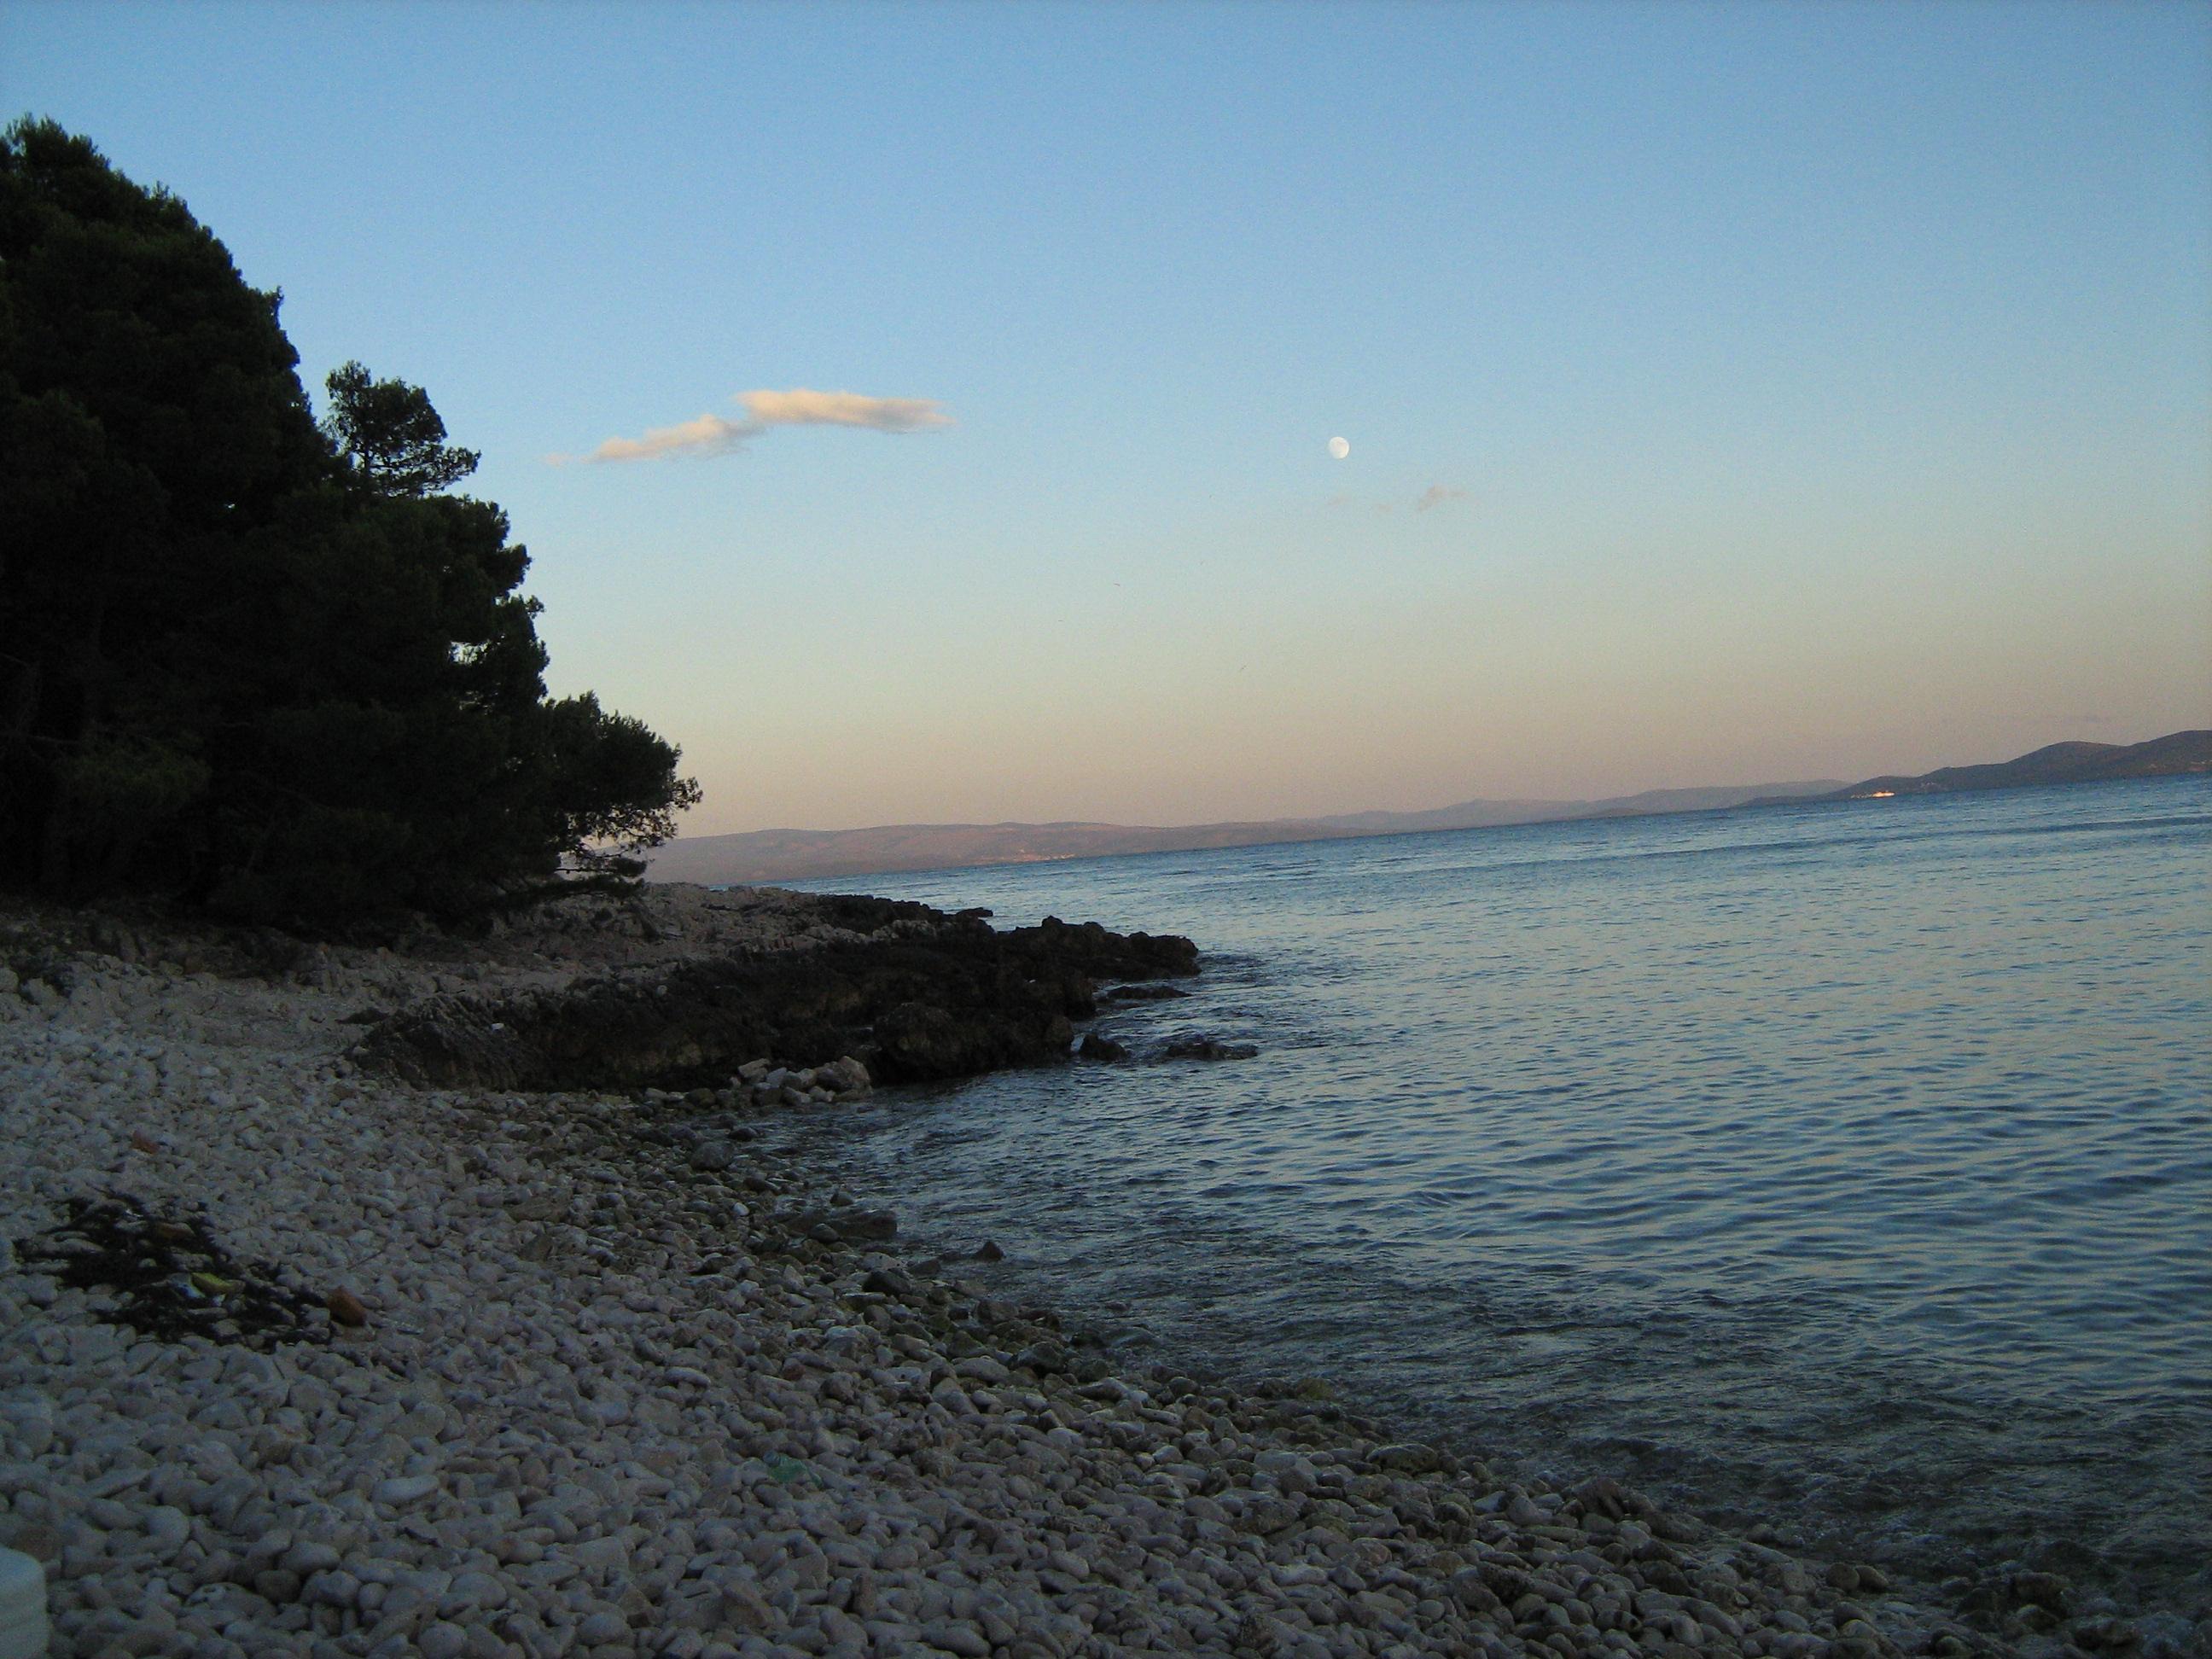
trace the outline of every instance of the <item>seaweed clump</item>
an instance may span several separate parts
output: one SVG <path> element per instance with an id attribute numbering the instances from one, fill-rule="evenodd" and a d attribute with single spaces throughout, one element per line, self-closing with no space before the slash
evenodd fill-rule
<path id="1" fill-rule="evenodd" d="M 112 1298 L 106 1316 L 156 1340 L 175 1342 L 194 1335 L 218 1344 L 243 1346 L 264 1351 L 283 1342 L 328 1342 L 331 1328 L 323 1301 L 276 1284 L 272 1269 L 236 1260 L 196 1217 L 161 1215 L 126 1194 L 102 1199 L 70 1198 L 64 1222 L 15 1246 L 20 1261 L 40 1265 L 65 1285 Z"/>

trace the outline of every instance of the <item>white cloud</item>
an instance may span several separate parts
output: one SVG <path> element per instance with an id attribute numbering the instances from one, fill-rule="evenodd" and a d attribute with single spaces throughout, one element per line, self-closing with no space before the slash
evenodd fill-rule
<path id="1" fill-rule="evenodd" d="M 952 420 L 934 400 L 872 397 L 850 392 L 793 388 L 788 391 L 758 390 L 738 393 L 732 399 L 746 411 L 742 419 L 707 413 L 676 425 L 648 429 L 641 438 L 610 438 L 582 459 L 594 462 L 620 462 L 688 455 L 703 457 L 730 453 L 775 426 L 832 425 L 903 434 L 951 426 Z"/>
<path id="2" fill-rule="evenodd" d="M 830 393 L 796 387 L 789 392 L 757 391 L 738 393 L 736 400 L 746 408 L 753 421 L 762 425 L 824 424 L 860 427 L 887 432 L 905 433 L 952 425 L 951 420 L 933 400 L 872 397 L 842 392 Z"/>
<path id="3" fill-rule="evenodd" d="M 596 462 L 647 459 L 679 454 L 709 455 L 727 453 L 741 447 L 744 441 L 763 428 L 751 423 L 732 421 L 710 414 L 703 414 L 695 419 L 672 426 L 649 429 L 641 439 L 609 438 L 584 459 Z"/>

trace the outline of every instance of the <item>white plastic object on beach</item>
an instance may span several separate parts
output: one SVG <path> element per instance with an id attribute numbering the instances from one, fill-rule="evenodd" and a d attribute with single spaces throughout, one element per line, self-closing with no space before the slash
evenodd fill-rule
<path id="1" fill-rule="evenodd" d="M 18 1552 L 0 1547 L 0 1659 L 46 1659 L 49 1638 L 46 1584 L 43 1569 L 34 1559 Z"/>

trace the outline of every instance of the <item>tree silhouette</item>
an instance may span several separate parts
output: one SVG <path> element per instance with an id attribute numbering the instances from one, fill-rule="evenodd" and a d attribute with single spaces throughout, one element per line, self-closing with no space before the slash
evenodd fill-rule
<path id="1" fill-rule="evenodd" d="M 349 362 L 330 377 L 329 418 L 314 422 L 277 318 L 279 296 L 247 287 L 223 248 L 173 197 L 123 179 L 89 143 L 46 121 L 23 120 L 0 134 L 0 884 L 82 897 L 118 886 L 161 893 L 239 916 L 321 927 L 421 909 L 456 915 L 541 890 L 564 875 L 603 882 L 635 878 L 639 853 L 673 833 L 675 814 L 699 799 L 673 745 L 588 697 L 548 700 L 535 602 L 519 591 L 530 562 L 495 504 L 442 493 L 473 470 L 422 391 Z"/>
<path id="2" fill-rule="evenodd" d="M 397 380 L 375 380 L 358 361 L 350 361 L 325 378 L 331 407 L 321 425 L 324 432 L 366 489 L 385 495 L 422 495 L 443 490 L 474 471 L 481 457 L 477 452 L 446 445 L 447 428 L 423 391 Z"/>

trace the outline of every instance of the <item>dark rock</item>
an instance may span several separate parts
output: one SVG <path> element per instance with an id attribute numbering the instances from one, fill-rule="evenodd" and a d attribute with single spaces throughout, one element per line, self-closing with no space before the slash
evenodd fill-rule
<path id="1" fill-rule="evenodd" d="M 908 1080 L 939 1080 L 1045 1061 L 1066 1054 L 1073 1040 L 1073 1024 L 1066 1014 L 1018 995 L 1011 1008 L 957 1010 L 920 1000 L 904 1002 L 879 1017 L 874 1029 L 874 1048 L 878 1068 L 890 1077 Z"/>
<path id="2" fill-rule="evenodd" d="M 1581 1502 L 1586 1513 L 1602 1516 L 1615 1521 L 1622 1520 L 1629 1512 L 1626 1495 L 1617 1481 L 1608 1477 L 1596 1477 L 1573 1489 L 1573 1496 Z"/>
<path id="3" fill-rule="evenodd" d="M 736 1148 L 729 1141 L 718 1139 L 703 1142 L 694 1150 L 690 1159 L 690 1165 L 693 1170 L 708 1172 L 720 1172 L 728 1170 L 737 1160 Z"/>
<path id="4" fill-rule="evenodd" d="M 1006 1252 L 993 1241 L 988 1240 L 974 1252 L 974 1259 L 988 1262 L 997 1262 L 1004 1260 Z"/>
<path id="5" fill-rule="evenodd" d="M 2063 1617 L 2068 1610 L 2069 1585 L 2064 1579 L 2048 1572 L 2024 1571 L 2014 1575 L 2008 1587 L 2013 1600 L 2024 1605 L 2041 1607 Z"/>
<path id="6" fill-rule="evenodd" d="M 439 996 L 377 1023 L 354 1051 L 360 1064 L 422 1085 L 532 1089 L 692 1089 L 719 1086 L 764 1054 L 853 1085 L 945 1079 L 1004 1067 L 1065 1061 L 1073 1040 L 1073 1021 L 1095 1013 L 1097 979 L 1140 980 L 1196 973 L 1198 951 L 1185 938 L 1112 933 L 1093 923 L 1073 927 L 1049 917 L 1036 927 L 994 933 L 981 917 L 888 900 L 842 897 L 826 902 L 833 924 L 876 937 L 805 951 L 742 954 L 684 963 L 653 980 L 603 979 L 508 1000 Z M 772 1070 L 760 1078 L 763 1088 L 781 1083 Z"/>
<path id="7" fill-rule="evenodd" d="M 1452 1597 L 1470 1611 L 1480 1614 L 1490 1614 L 1502 1610 L 1506 1604 L 1480 1567 L 1468 1567 L 1452 1574 L 1445 1582 L 1445 1588 Z M 1502 1574 L 1503 1569 L 1493 1570 Z M 1521 1592 L 1516 1588 L 1516 1596 Z"/>
<path id="8" fill-rule="evenodd" d="M 1013 1364 L 1042 1376 L 1067 1374 L 1072 1369 L 1074 1362 L 1069 1352 L 1058 1342 L 1044 1341 L 1028 1346 L 1014 1356 Z"/>
<path id="9" fill-rule="evenodd" d="M 1105 1063 L 1125 1062 L 1131 1056 L 1127 1047 L 1093 1031 L 1084 1036 L 1076 1049 L 1076 1056 L 1081 1060 Z"/>
<path id="10" fill-rule="evenodd" d="M 1170 1040 L 1161 1052 L 1165 1059 L 1194 1059 L 1210 1061 L 1254 1058 L 1259 1053 L 1255 1045 L 1224 1042 L 1205 1033 L 1188 1033 Z"/>
<path id="11" fill-rule="evenodd" d="M 860 1061 L 849 1056 L 846 1056 L 816 1068 L 814 1080 L 816 1085 L 835 1094 L 864 1095 L 869 1091 L 872 1080 L 869 1072 Z"/>
<path id="12" fill-rule="evenodd" d="M 2075 1644 L 2088 1650 L 2121 1650 L 2137 1646 L 2141 1641 L 2141 1633 L 2134 1626 L 2118 1617 L 2103 1616 L 2081 1621 L 2075 1625 L 2071 1633 Z"/>
<path id="13" fill-rule="evenodd" d="M 823 1243 L 844 1243 L 888 1240 L 896 1237 L 898 1223 L 894 1212 L 849 1207 L 831 1210 L 811 1211 L 781 1219 L 793 1231 Z"/>
<path id="14" fill-rule="evenodd" d="M 1413 1443 L 1398 1443 L 1378 1446 L 1370 1455 L 1370 1462 L 1377 1468 L 1413 1475 L 1426 1474 L 1435 1471 L 1442 1462 L 1439 1454 L 1431 1447 Z"/>
<path id="15" fill-rule="evenodd" d="M 1114 986 L 1098 993 L 1098 1001 L 1106 1002 L 1155 1001 L 1182 999 L 1190 994 L 1186 991 L 1172 985 L 1158 983 L 1144 983 Z"/>

